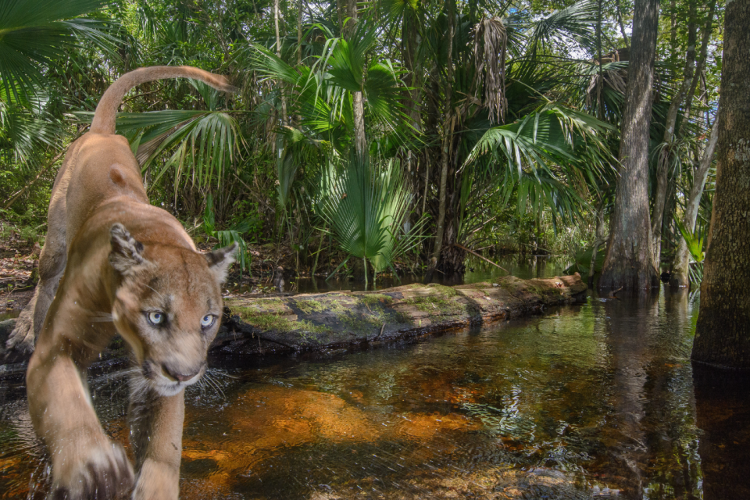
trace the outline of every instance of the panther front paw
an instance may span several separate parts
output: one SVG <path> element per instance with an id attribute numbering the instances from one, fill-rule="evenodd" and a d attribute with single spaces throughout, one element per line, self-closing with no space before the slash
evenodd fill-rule
<path id="1" fill-rule="evenodd" d="M 90 451 L 73 464 L 60 463 L 63 472 L 60 476 L 55 478 L 50 498 L 57 500 L 105 500 L 126 498 L 132 490 L 134 479 L 133 469 L 122 447 L 118 444 L 106 442 Z"/>
<path id="2" fill-rule="evenodd" d="M 24 309 L 15 322 L 14 328 L 10 334 L 6 343 L 6 362 L 17 362 L 27 360 L 31 355 L 34 349 L 33 310 Z"/>

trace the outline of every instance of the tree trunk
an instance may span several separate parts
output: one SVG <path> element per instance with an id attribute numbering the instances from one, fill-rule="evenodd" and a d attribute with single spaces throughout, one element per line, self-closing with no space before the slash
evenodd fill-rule
<path id="1" fill-rule="evenodd" d="M 702 156 L 698 170 L 694 173 L 692 186 L 688 198 L 683 218 L 683 225 L 692 232 L 695 228 L 701 199 L 708 173 L 713 159 L 713 155 L 718 138 L 718 118 L 714 123 L 707 145 Z M 678 247 L 674 257 L 670 285 L 676 287 L 689 287 L 689 252 L 684 238 L 679 238 Z"/>
<path id="2" fill-rule="evenodd" d="M 447 181 L 451 150 L 452 136 L 451 118 L 452 114 L 452 88 L 453 72 L 452 51 L 454 31 L 453 6 L 452 0 L 448 0 L 448 27 L 447 38 L 446 79 L 444 90 L 444 106 L 442 134 L 441 165 L 439 191 L 439 202 L 438 217 L 436 227 L 436 237 L 434 251 L 431 264 L 434 269 L 440 259 L 443 246 L 443 239 L 445 228 L 445 221 L 447 202 Z"/>
<path id="3" fill-rule="evenodd" d="M 716 4 L 716 0 L 713 0 L 709 7 L 706 22 L 702 32 L 702 43 L 700 53 L 688 95 L 686 98 L 686 103 L 684 113 L 684 119 L 689 120 L 693 98 L 697 89 L 699 82 L 704 71 L 707 57 L 707 51 L 713 27 L 713 20 L 715 16 Z"/>
<path id="4" fill-rule="evenodd" d="M 630 47 L 628 40 L 628 36 L 625 28 L 623 20 L 621 4 L 620 0 L 616 0 L 616 13 L 618 22 L 625 46 L 629 49 Z"/>
<path id="5" fill-rule="evenodd" d="M 683 102 L 691 87 L 695 67 L 697 28 L 697 0 L 691 0 L 689 8 L 688 34 L 686 58 L 683 74 L 683 80 L 677 93 L 673 96 L 667 113 L 662 141 L 664 146 L 660 152 L 658 160 L 656 190 L 651 232 L 652 236 L 652 247 L 654 254 L 654 262 L 659 269 L 661 257 L 662 224 L 669 180 L 668 170 L 671 154 L 669 146 L 672 142 L 675 135 L 675 127 L 678 114 Z"/>
<path id="6" fill-rule="evenodd" d="M 355 137 L 355 151 L 361 162 L 367 154 L 367 144 L 364 119 L 364 106 L 363 93 L 361 90 L 352 92 L 353 122 Z M 344 31 L 347 38 L 351 37 L 355 30 L 358 17 L 357 4 L 356 0 L 349 0 L 347 3 L 347 14 L 350 19 L 346 24 Z"/>
<path id="7" fill-rule="evenodd" d="M 649 126 L 651 117 L 653 77 L 659 10 L 659 0 L 636 0 L 633 35 L 620 148 L 620 176 L 617 186 L 615 207 L 610 224 L 610 240 L 599 285 L 600 289 L 620 288 L 633 289 L 643 289 L 658 286 L 659 276 L 653 261 L 651 246 L 651 232 L 648 201 L 648 188 Z"/>
<path id="8" fill-rule="evenodd" d="M 750 369 L 750 294 L 747 287 L 747 280 L 750 273 L 750 187 L 750 59 L 746 51 L 750 43 L 750 1 L 736 0 L 726 4 L 725 15 L 723 65 L 719 102 L 718 157 L 716 184 L 701 293 L 701 300 L 692 355 L 692 360 L 725 368 Z"/>
<path id="9" fill-rule="evenodd" d="M 280 14 L 279 5 L 280 0 L 274 0 L 274 18 L 275 26 L 276 48 L 276 54 L 278 58 L 282 57 L 279 23 Z M 284 126 L 288 125 L 287 109 L 286 100 L 282 90 L 281 100 L 282 106 L 282 123 Z"/>
<path id="10" fill-rule="evenodd" d="M 298 41 L 297 50 L 297 65 L 301 67 L 302 59 L 302 27 L 303 9 L 303 5 L 302 0 L 298 0 L 297 5 L 298 14 L 297 23 L 297 43 Z"/>
<path id="11" fill-rule="evenodd" d="M 604 202 L 600 201 L 596 214 L 596 220 L 595 239 L 592 250 L 592 254 L 588 273 L 587 282 L 589 286 L 593 285 L 596 269 L 596 263 L 599 247 L 606 243 L 606 236 L 604 232 Z"/>

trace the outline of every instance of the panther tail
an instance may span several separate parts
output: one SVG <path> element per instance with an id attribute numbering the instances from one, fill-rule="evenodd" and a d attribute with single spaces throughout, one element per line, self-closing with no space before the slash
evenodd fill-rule
<path id="1" fill-rule="evenodd" d="M 200 69 L 188 66 L 155 66 L 137 69 L 122 76 L 106 90 L 96 109 L 90 131 L 95 133 L 106 134 L 114 134 L 116 114 L 124 96 L 130 89 L 140 84 L 150 81 L 182 77 L 200 80 L 218 90 L 226 92 L 236 92 L 236 88 L 229 84 L 225 77 L 213 74 Z"/>

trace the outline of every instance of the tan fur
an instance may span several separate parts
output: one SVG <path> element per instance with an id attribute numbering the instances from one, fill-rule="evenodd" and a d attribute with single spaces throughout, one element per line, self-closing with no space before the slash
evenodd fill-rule
<path id="1" fill-rule="evenodd" d="M 71 145 L 53 187 L 48 218 L 48 234 L 40 259 L 40 281 L 34 298 L 12 335 L 13 343 L 30 345 L 35 335 L 38 339 L 26 373 L 29 407 L 35 430 L 47 445 L 52 462 L 53 498 L 119 498 L 130 494 L 139 499 L 176 499 L 178 488 L 185 387 L 197 381 L 205 371 L 207 349 L 217 332 L 222 311 L 220 286 L 233 259 L 234 246 L 202 256 L 179 222 L 164 210 L 150 205 L 141 178 L 140 169 L 125 138 L 114 134 L 116 112 L 125 93 L 138 83 L 165 78 L 188 77 L 199 79 L 221 90 L 232 90 L 223 78 L 191 67 L 151 67 L 125 74 L 106 91 L 98 107 L 90 131 Z M 137 479 L 121 446 L 110 441 L 103 431 L 87 395 L 86 368 L 118 332 L 132 348 L 136 362 L 131 387 L 131 413 L 138 470 Z M 160 312 L 167 321 L 155 326 L 148 320 Z M 214 318 L 209 327 L 201 324 Z"/>

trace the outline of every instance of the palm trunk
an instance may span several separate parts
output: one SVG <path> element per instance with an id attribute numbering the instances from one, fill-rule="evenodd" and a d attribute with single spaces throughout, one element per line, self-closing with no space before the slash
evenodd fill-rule
<path id="1" fill-rule="evenodd" d="M 654 261 L 658 268 L 660 266 L 661 254 L 662 225 L 669 181 L 668 168 L 670 161 L 669 145 L 674 138 L 676 122 L 679 110 L 692 84 L 696 53 L 695 49 L 697 28 L 696 16 L 697 8 L 697 0 L 692 0 L 689 9 L 688 44 L 682 82 L 678 92 L 674 95 L 667 113 L 663 138 L 662 142 L 665 146 L 661 151 L 658 162 L 656 192 L 651 230 L 652 238 L 652 247 L 654 254 Z"/>
<path id="2" fill-rule="evenodd" d="M 355 151 L 358 158 L 363 161 L 367 153 L 367 145 L 364 118 L 364 106 L 363 93 L 361 90 L 352 92 L 353 121 L 355 140 Z M 356 0 L 349 0 L 347 4 L 348 15 L 350 19 L 346 25 L 344 30 L 346 37 L 351 37 L 355 30 L 358 17 L 357 4 Z"/>
<path id="3" fill-rule="evenodd" d="M 750 198 L 747 191 L 750 183 L 750 62 L 747 53 L 750 42 L 750 1 L 734 1 L 726 4 L 725 16 L 723 61 L 718 118 L 718 158 L 716 184 L 701 293 L 700 309 L 692 355 L 694 361 L 724 368 L 749 369 L 750 363 L 750 295 L 746 278 L 750 275 L 750 227 L 748 223 L 750 212 Z"/>
<path id="4" fill-rule="evenodd" d="M 303 9 L 303 5 L 302 0 L 298 0 L 297 5 L 298 10 L 297 27 L 297 65 L 301 67 L 302 59 L 302 25 Z"/>
<path id="5" fill-rule="evenodd" d="M 354 120 L 355 142 L 355 150 L 358 158 L 362 161 L 367 154 L 367 144 L 365 132 L 364 116 L 363 95 L 362 91 L 353 92 L 353 112 Z"/>
<path id="6" fill-rule="evenodd" d="M 452 61 L 452 51 L 454 31 L 453 6 L 452 0 L 448 0 L 448 20 L 449 24 L 447 36 L 446 81 L 444 92 L 445 97 L 443 119 L 440 181 L 439 188 L 439 204 L 435 245 L 431 265 L 434 269 L 439 262 L 442 250 L 445 227 L 445 220 L 447 201 L 447 180 L 450 157 L 452 136 L 451 129 L 452 104 L 451 99 L 453 74 Z"/>
<path id="7" fill-rule="evenodd" d="M 699 168 L 694 174 L 692 187 L 689 194 L 683 219 L 683 225 L 692 232 L 695 228 L 701 199 L 705 184 L 712 161 L 715 148 L 718 138 L 718 119 L 713 125 L 708 143 L 701 159 Z M 680 238 L 675 256 L 673 261 L 670 285 L 676 287 L 684 287 L 689 286 L 689 252 L 684 238 Z"/>
<path id="8" fill-rule="evenodd" d="M 599 285 L 600 289 L 647 289 L 659 285 L 658 273 L 654 264 L 651 246 L 648 198 L 648 186 L 649 128 L 652 106 L 653 73 L 656 50 L 659 8 L 659 0 L 636 0 L 631 54 L 620 148 L 620 177 L 617 185 L 615 209 L 611 219 L 611 236 Z"/>
<path id="9" fill-rule="evenodd" d="M 274 18 L 275 26 L 276 48 L 276 54 L 278 58 L 281 58 L 281 45 L 279 23 L 280 14 L 279 5 L 280 0 L 274 0 Z M 285 127 L 288 123 L 286 99 L 283 93 L 283 87 L 282 90 L 281 98 L 282 108 L 282 123 Z"/>

